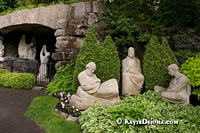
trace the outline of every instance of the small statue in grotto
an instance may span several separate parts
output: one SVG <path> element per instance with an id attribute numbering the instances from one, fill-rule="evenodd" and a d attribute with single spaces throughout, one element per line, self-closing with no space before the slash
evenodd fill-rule
<path id="1" fill-rule="evenodd" d="M 0 37 L 0 61 L 4 61 L 4 57 L 3 59 L 4 53 L 4 48 L 5 48 L 3 44 L 3 39 L 4 38 Z"/>
<path id="2" fill-rule="evenodd" d="M 46 45 L 43 45 L 42 49 L 40 53 L 40 57 L 41 63 L 39 70 L 39 74 L 38 77 L 41 78 L 46 78 L 47 77 L 48 69 L 47 64 L 49 60 L 50 52 L 47 52 Z"/>
<path id="3" fill-rule="evenodd" d="M 18 50 L 19 58 L 21 58 L 31 60 L 35 60 L 36 54 L 36 42 L 34 37 L 33 36 L 30 44 L 26 44 L 26 36 L 24 35 L 23 34 L 19 43 Z"/>

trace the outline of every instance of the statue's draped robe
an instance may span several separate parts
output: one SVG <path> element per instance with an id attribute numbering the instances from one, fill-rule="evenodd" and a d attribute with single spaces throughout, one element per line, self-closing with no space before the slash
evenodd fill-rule
<path id="1" fill-rule="evenodd" d="M 141 72 L 140 63 L 139 59 L 135 58 L 136 57 L 132 58 L 129 57 L 125 58 L 122 62 L 122 95 L 126 95 L 124 96 L 131 95 L 135 95 L 140 93 L 144 83 L 144 77 Z"/>
<path id="2" fill-rule="evenodd" d="M 119 95 L 118 87 L 117 82 L 116 80 L 112 79 L 109 80 L 101 84 L 99 78 L 97 78 L 95 74 L 89 75 L 88 76 L 84 70 L 83 72 L 81 72 L 78 76 L 79 81 L 82 89 L 89 94 L 100 98 L 104 98 L 109 99 L 114 97 L 118 97 Z"/>
<path id="3" fill-rule="evenodd" d="M 191 93 L 191 85 L 189 84 L 189 80 L 185 75 L 181 74 L 180 75 L 175 77 L 176 78 L 172 78 L 169 86 L 166 91 L 162 92 L 161 93 L 162 97 L 165 99 L 166 99 L 171 102 L 181 104 L 187 105 L 189 104 L 189 100 Z"/>

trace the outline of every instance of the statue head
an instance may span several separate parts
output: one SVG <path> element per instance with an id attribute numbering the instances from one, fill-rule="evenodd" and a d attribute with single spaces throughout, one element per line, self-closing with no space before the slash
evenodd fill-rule
<path id="1" fill-rule="evenodd" d="M 93 62 L 91 62 L 86 65 L 86 69 L 88 74 L 91 75 L 95 72 L 96 68 L 96 64 Z"/>
<path id="2" fill-rule="evenodd" d="M 176 65 L 178 64 L 172 64 L 168 66 L 168 74 L 172 76 L 175 76 L 176 72 L 180 71 L 179 70 L 178 66 Z"/>
<path id="3" fill-rule="evenodd" d="M 135 57 L 135 49 L 132 47 L 131 46 L 128 50 L 128 56 L 131 58 Z"/>

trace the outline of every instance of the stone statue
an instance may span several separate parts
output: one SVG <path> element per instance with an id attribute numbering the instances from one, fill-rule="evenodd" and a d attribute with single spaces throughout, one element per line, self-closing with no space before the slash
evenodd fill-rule
<path id="1" fill-rule="evenodd" d="M 43 45 L 42 49 L 40 53 L 40 56 L 41 64 L 39 69 L 39 73 L 38 77 L 42 78 L 46 78 L 47 77 L 48 69 L 47 64 L 49 60 L 50 52 L 47 52 L 46 45 Z"/>
<path id="2" fill-rule="evenodd" d="M 80 110 L 83 110 L 87 109 L 87 108 L 95 105 L 94 101 L 99 104 L 102 105 L 107 105 L 107 104 L 111 105 L 115 105 L 115 102 L 119 100 L 120 100 L 119 95 L 119 93 L 117 81 L 116 79 L 111 79 L 103 83 L 101 83 L 101 81 L 94 73 L 96 69 L 96 64 L 93 62 L 91 62 L 86 65 L 86 70 L 82 71 L 78 76 L 78 81 L 79 79 L 80 85 L 76 93 L 76 95 L 72 95 L 70 102 L 70 104 L 74 106 Z"/>
<path id="3" fill-rule="evenodd" d="M 36 42 L 34 37 L 33 37 L 30 44 L 26 44 L 26 36 L 24 35 L 23 34 L 19 43 L 18 50 L 19 58 L 27 59 L 31 60 L 35 60 L 36 54 L 36 44 L 35 46 Z"/>
<path id="4" fill-rule="evenodd" d="M 4 61 L 4 57 L 3 59 L 4 53 L 4 48 L 5 48 L 3 44 L 3 39 L 4 38 L 0 37 L 0 60 L 1 62 Z"/>
<path id="5" fill-rule="evenodd" d="M 122 61 L 122 95 L 127 96 L 132 95 L 136 95 L 140 93 L 143 87 L 144 81 L 144 77 L 141 72 L 140 60 L 135 57 L 135 51 L 133 47 L 130 47 L 128 50 L 128 56 L 124 59 Z"/>
<path id="6" fill-rule="evenodd" d="M 189 80 L 185 75 L 181 74 L 178 70 L 178 66 L 176 64 L 172 64 L 168 66 L 168 74 L 172 76 L 174 76 L 171 80 L 171 81 L 168 88 L 166 89 L 162 87 L 158 86 L 155 86 L 154 89 L 157 92 L 161 92 L 161 96 L 165 99 L 173 103 L 176 103 L 184 105 L 189 105 L 190 103 L 189 99 L 191 94 L 191 85 L 189 84 Z"/>

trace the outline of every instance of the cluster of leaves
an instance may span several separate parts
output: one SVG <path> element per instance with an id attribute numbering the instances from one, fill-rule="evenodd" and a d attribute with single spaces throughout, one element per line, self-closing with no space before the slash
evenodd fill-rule
<path id="1" fill-rule="evenodd" d="M 57 109 L 61 111 L 62 112 L 69 114 L 67 115 L 71 115 L 77 117 L 81 116 L 80 115 L 80 113 L 79 109 L 77 109 L 73 106 L 71 106 L 69 102 L 71 98 L 71 94 L 69 93 L 65 94 L 65 92 L 61 92 L 59 93 L 54 93 L 53 96 L 54 96 L 60 100 L 60 101 L 57 105 Z"/>
<path id="2" fill-rule="evenodd" d="M 108 9 L 105 14 L 105 18 L 111 25 L 111 29 L 108 31 L 111 35 L 115 42 L 118 49 L 122 55 L 125 51 L 126 53 L 126 48 L 138 43 L 145 44 L 148 42 L 152 35 L 162 36 L 166 36 L 166 31 L 165 33 L 166 28 L 159 22 L 156 20 L 152 19 L 153 14 L 154 12 L 154 8 L 153 4 L 151 0 L 142 0 L 144 1 L 138 0 L 114 0 L 114 1 L 110 3 L 108 2 L 104 2 Z"/>
<path id="3" fill-rule="evenodd" d="M 156 93 L 152 91 L 147 91 L 146 93 L 138 95 L 134 97 L 129 97 L 119 102 L 116 106 L 112 107 L 113 106 L 107 106 L 103 107 L 99 105 L 94 106 L 96 107 L 91 107 L 81 113 L 79 120 L 83 133 L 88 133 L 97 132 L 101 133 L 106 132 L 116 132 L 114 133 L 129 132 L 133 133 L 140 132 L 156 132 L 160 133 L 167 132 L 198 132 L 200 129 L 200 122 L 199 118 L 200 112 L 200 106 L 194 107 L 192 105 L 186 106 L 188 107 L 177 104 L 172 104 L 167 101 L 162 99 L 160 93 Z M 159 121 L 178 121 L 177 125 L 138 125 L 133 125 L 125 124 L 125 119 L 131 121 L 135 121 L 144 119 L 148 120 Z M 121 118 L 122 122 L 121 124 L 117 124 L 118 118 Z"/>
<path id="4" fill-rule="evenodd" d="M 162 44 L 161 44 L 156 36 L 152 36 L 151 39 L 147 45 L 146 50 L 144 55 L 143 66 L 143 71 L 145 78 L 145 87 L 148 91 L 150 89 L 151 91 L 154 87 L 154 86 L 158 85 L 166 87 L 169 83 L 169 79 L 170 77 L 168 74 L 168 66 L 171 64 L 178 64 L 178 63 L 172 51 L 169 46 L 168 41 L 167 42 L 166 38 L 162 38 Z"/>
<path id="5" fill-rule="evenodd" d="M 120 78 L 120 61 L 118 55 L 117 49 L 110 36 L 108 36 L 105 38 L 103 46 L 100 46 L 97 41 L 95 31 L 94 29 L 89 29 L 83 43 L 82 48 L 81 48 L 79 53 L 77 56 L 76 62 L 73 74 L 73 89 L 77 89 L 79 85 L 78 79 L 77 77 L 80 72 L 84 70 L 85 70 L 85 66 L 90 62 L 95 62 L 97 67 L 95 72 L 98 78 L 100 78 L 102 82 L 103 82 L 112 78 L 118 79 L 117 80 L 119 84 Z"/>
<path id="6" fill-rule="evenodd" d="M 200 99 L 200 57 L 198 54 L 196 57 L 192 57 L 188 59 L 185 63 L 181 65 L 180 70 L 180 72 L 187 76 L 188 77 L 193 88 L 193 94 L 198 96 L 198 99 Z"/>
<path id="7" fill-rule="evenodd" d="M 155 14 L 154 13 L 155 20 L 162 22 L 164 25 L 169 26 L 175 25 L 178 26 L 186 26 L 193 27 L 199 23 L 198 21 L 200 18 L 199 16 L 200 10 L 199 11 L 200 1 L 198 0 L 180 0 L 176 1 L 172 0 L 165 0 L 160 3 L 159 8 Z"/>
<path id="8" fill-rule="evenodd" d="M 59 67 L 56 73 L 55 81 L 52 82 L 48 84 L 47 91 L 49 95 L 51 95 L 55 93 L 64 92 L 74 93 L 72 87 L 73 76 L 73 72 L 72 67 L 73 67 L 73 63 L 70 63 L 65 66 L 63 66 Z"/>
<path id="9" fill-rule="evenodd" d="M 6 87 L 20 89 L 33 89 L 31 88 L 35 85 L 36 79 L 34 75 L 29 73 L 11 73 L 5 70 L 1 69 L 0 70 L 0 85 Z"/>
<path id="10" fill-rule="evenodd" d="M 13 9 L 17 7 L 17 0 L 5 0 L 7 1 L 3 0 L 0 0 L 0 12 L 10 9 Z"/>

